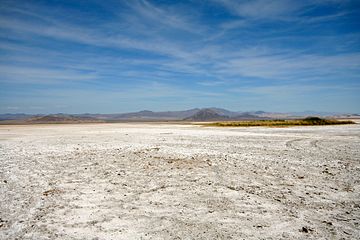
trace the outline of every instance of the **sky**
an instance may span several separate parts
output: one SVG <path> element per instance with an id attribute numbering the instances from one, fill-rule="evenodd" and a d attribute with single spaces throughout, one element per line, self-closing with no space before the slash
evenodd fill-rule
<path id="1" fill-rule="evenodd" d="M 260 110 L 274 112 L 297 112 L 309 110 L 331 112 L 360 113 L 360 1 L 342 0 L 194 0 L 190 1 L 140 0 L 80 0 L 74 1 L 46 0 L 0 0 L 0 113 L 117 113 L 144 110 L 162 111 L 167 110 L 183 110 L 198 107 L 219 107 L 237 111 Z"/>

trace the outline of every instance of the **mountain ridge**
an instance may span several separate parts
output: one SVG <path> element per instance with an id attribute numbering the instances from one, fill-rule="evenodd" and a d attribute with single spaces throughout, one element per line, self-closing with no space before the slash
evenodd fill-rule
<path id="1" fill-rule="evenodd" d="M 337 113 L 308 111 L 283 113 L 260 111 L 232 111 L 221 108 L 212 107 L 208 108 L 194 108 L 186 110 L 176 111 L 159 111 L 159 112 L 147 110 L 125 113 L 103 114 L 98 113 L 68 114 L 63 113 L 51 114 L 33 114 L 17 113 L 13 114 L 9 113 L 4 114 L 0 114 L 0 121 L 3 122 L 9 121 L 30 122 L 79 122 L 111 121 L 109 122 L 118 121 L 224 121 L 249 120 L 272 119 L 276 119 L 295 118 L 311 116 L 342 118 L 359 118 L 360 114 Z"/>

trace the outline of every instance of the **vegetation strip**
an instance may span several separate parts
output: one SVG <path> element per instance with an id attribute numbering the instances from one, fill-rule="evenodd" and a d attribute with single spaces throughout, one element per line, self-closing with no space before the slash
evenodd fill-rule
<path id="1" fill-rule="evenodd" d="M 323 119 L 316 117 L 309 117 L 304 119 L 286 120 L 265 120 L 243 121 L 239 121 L 217 122 L 205 124 L 203 125 L 207 126 L 232 127 L 243 127 L 260 126 L 275 127 L 298 126 L 307 126 L 328 125 L 332 125 L 351 124 L 355 124 L 355 122 L 349 120 L 343 121 L 332 119 Z"/>

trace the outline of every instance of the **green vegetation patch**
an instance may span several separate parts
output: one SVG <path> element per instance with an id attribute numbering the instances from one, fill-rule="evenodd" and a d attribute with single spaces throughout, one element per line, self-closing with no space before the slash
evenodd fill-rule
<path id="1" fill-rule="evenodd" d="M 347 120 L 339 121 L 341 120 L 329 119 L 323 119 L 316 117 L 309 117 L 304 119 L 284 120 L 257 120 L 251 121 L 221 122 L 217 122 L 205 124 L 205 126 L 209 126 L 232 127 L 246 127 L 257 126 L 276 127 L 299 126 L 307 126 L 328 125 L 351 124 L 355 124 L 355 122 Z"/>

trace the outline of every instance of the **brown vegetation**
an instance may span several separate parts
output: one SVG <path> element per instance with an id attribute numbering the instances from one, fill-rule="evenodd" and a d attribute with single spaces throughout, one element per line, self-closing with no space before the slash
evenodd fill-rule
<path id="1" fill-rule="evenodd" d="M 345 121 L 341 121 L 333 119 L 323 119 L 316 117 L 309 117 L 304 119 L 288 120 L 263 120 L 245 121 L 217 122 L 205 124 L 207 126 L 233 127 L 246 127 L 257 126 L 276 127 L 299 126 L 306 126 L 327 125 L 350 124 L 355 124 L 355 122 L 347 120 Z"/>

